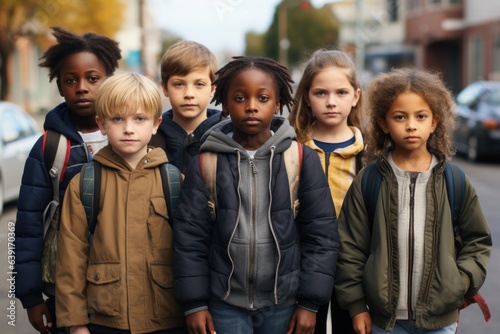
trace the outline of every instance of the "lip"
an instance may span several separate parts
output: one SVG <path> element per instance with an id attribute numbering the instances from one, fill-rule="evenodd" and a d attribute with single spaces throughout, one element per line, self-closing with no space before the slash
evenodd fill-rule
<path id="1" fill-rule="evenodd" d="M 92 104 L 93 101 L 89 99 L 79 99 L 75 101 L 74 104 L 80 106 L 87 106 L 91 104 Z"/>
<path id="2" fill-rule="evenodd" d="M 419 137 L 415 136 L 409 136 L 404 138 L 407 140 L 410 141 L 418 141 L 419 139 Z"/>
<path id="3" fill-rule="evenodd" d="M 242 121 L 246 124 L 248 124 L 252 125 L 261 123 L 261 120 L 258 118 L 250 117 L 252 118 L 247 118 Z"/>
<path id="4" fill-rule="evenodd" d="M 197 105 L 195 104 L 182 104 L 181 107 L 184 108 L 189 109 L 193 109 L 197 107 Z"/>

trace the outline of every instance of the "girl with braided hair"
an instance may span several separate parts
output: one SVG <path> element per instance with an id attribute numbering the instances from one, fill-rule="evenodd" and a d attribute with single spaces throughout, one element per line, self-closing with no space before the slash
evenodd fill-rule
<path id="1" fill-rule="evenodd" d="M 326 179 L 317 154 L 310 148 L 294 143 L 295 132 L 286 119 L 277 115 L 285 106 L 290 108 L 294 102 L 291 90 L 292 80 L 285 67 L 273 60 L 262 57 L 236 57 L 218 71 L 214 100 L 230 118 L 218 124 L 207 133 L 200 148 L 200 159 L 193 158 L 187 170 L 179 201 L 178 216 L 174 221 L 174 269 L 176 297 L 186 310 L 188 331 L 195 333 L 313 333 L 318 308 L 329 301 L 333 286 L 333 276 L 339 248 L 335 211 Z M 295 193 L 300 202 L 300 207 L 293 200 L 293 188 L 288 178 L 289 170 L 284 155 L 298 147 L 301 153 L 295 167 L 300 175 Z M 208 168 L 202 161 L 208 154 L 216 155 L 215 193 L 211 194 L 207 187 Z M 209 211 L 209 197 L 215 197 L 215 215 Z"/>
<path id="2" fill-rule="evenodd" d="M 88 162 L 99 149 L 107 145 L 107 138 L 100 133 L 95 117 L 94 100 L 97 90 L 104 81 L 116 71 L 121 53 L 117 42 L 107 37 L 91 33 L 77 35 L 58 27 L 53 27 L 53 36 L 58 40 L 56 44 L 48 48 L 42 56 L 39 66 L 49 69 L 49 82 L 55 78 L 60 95 L 66 100 L 47 113 L 43 129 L 63 135 L 71 142 L 66 169 L 59 183 L 59 203 L 61 203 L 70 180 L 80 171 L 82 164 Z M 17 212 L 15 245 L 16 249 L 16 296 L 27 311 L 30 322 L 39 333 L 64 333 L 64 329 L 58 329 L 55 317 L 55 288 L 53 275 L 42 275 L 42 260 L 41 256 L 44 245 L 44 210 L 53 199 L 53 190 L 52 181 L 44 162 L 45 135 L 36 142 L 26 162 L 19 196 Z M 44 295 L 48 297 L 44 303 Z"/>

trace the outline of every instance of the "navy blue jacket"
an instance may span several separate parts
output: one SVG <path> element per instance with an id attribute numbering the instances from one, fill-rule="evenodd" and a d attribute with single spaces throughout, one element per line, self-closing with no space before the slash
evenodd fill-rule
<path id="1" fill-rule="evenodd" d="M 300 203 L 298 215 L 295 221 L 290 202 L 289 184 L 282 154 L 291 145 L 291 137 L 272 147 L 275 152 L 270 163 L 269 188 L 270 200 L 266 209 L 269 213 L 269 222 L 277 252 L 277 259 L 269 258 L 269 270 L 275 270 L 274 290 L 268 295 L 273 305 L 282 305 L 291 299 L 297 300 L 299 306 L 311 310 L 318 310 L 319 306 L 328 303 L 332 291 L 339 246 L 336 215 L 328 184 L 317 154 L 308 147 L 304 146 L 302 165 L 298 195 Z M 227 153 L 218 153 L 216 181 L 217 211 L 216 220 L 212 221 L 208 206 L 208 191 L 200 173 L 200 160 L 196 157 L 192 160 L 188 168 L 180 196 L 177 216 L 174 222 L 174 282 L 176 299 L 185 307 L 187 314 L 207 308 L 207 302 L 212 298 L 224 300 L 231 294 L 231 278 L 237 265 L 229 254 L 230 244 L 237 241 L 233 240 L 238 223 L 242 200 L 248 203 L 248 199 L 242 199 L 239 192 L 240 180 L 240 164 L 238 151 L 245 150 L 240 147 L 230 145 L 231 139 L 227 138 Z M 221 132 L 227 133 L 232 130 L 221 122 L 221 130 L 215 129 L 208 134 L 208 138 L 215 136 L 222 137 Z"/>
<path id="2" fill-rule="evenodd" d="M 31 151 L 25 165 L 17 208 L 15 239 L 16 261 L 15 267 L 16 277 L 16 297 L 22 302 L 24 309 L 43 302 L 42 291 L 49 295 L 53 292 L 53 286 L 43 283 L 41 277 L 41 259 L 43 247 L 43 213 L 47 205 L 53 198 L 52 184 L 44 163 L 42 151 L 42 137 L 40 137 Z M 65 135 L 72 143 L 68 165 L 63 180 L 60 184 L 60 204 L 62 202 L 66 188 L 73 176 L 79 172 L 83 164 L 91 159 L 88 151 L 71 118 L 71 112 L 66 103 L 61 103 L 47 114 L 44 125 L 45 130 L 49 129 L 54 130 Z"/>
<path id="3" fill-rule="evenodd" d="M 214 109 L 207 109 L 207 118 L 197 127 L 193 133 L 189 134 L 178 124 L 173 121 L 173 110 L 171 109 L 162 114 L 162 122 L 159 127 L 157 134 L 154 135 L 150 143 L 153 146 L 163 148 L 167 155 L 168 161 L 184 173 L 191 158 L 198 154 L 201 142 L 200 141 L 204 133 L 217 123 L 224 119 L 221 111 Z"/>

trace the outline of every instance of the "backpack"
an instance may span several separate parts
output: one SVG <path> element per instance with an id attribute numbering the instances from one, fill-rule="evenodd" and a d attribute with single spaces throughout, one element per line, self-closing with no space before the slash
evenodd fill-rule
<path id="1" fill-rule="evenodd" d="M 83 165 L 80 174 L 80 197 L 85 210 L 89 228 L 88 244 L 89 250 L 92 243 L 94 233 L 97 223 L 97 217 L 99 210 L 101 175 L 101 164 L 96 161 L 92 161 Z M 168 218 L 168 222 L 172 228 L 172 221 L 176 211 L 180 190 L 182 183 L 182 175 L 179 169 L 170 163 L 165 163 L 160 165 L 160 170 L 164 195 L 166 201 Z"/>
<path id="2" fill-rule="evenodd" d="M 293 140 L 290 147 L 284 151 L 283 156 L 288 178 L 290 189 L 289 188 L 290 193 L 291 207 L 296 219 L 300 204 L 298 198 L 298 189 L 300 182 L 300 175 L 302 168 L 303 148 L 303 144 Z M 213 152 L 205 151 L 200 153 L 199 157 L 200 163 L 200 173 L 202 179 L 206 185 L 209 195 L 208 205 L 211 217 L 215 222 L 216 216 L 216 209 L 217 205 L 216 200 L 217 199 L 216 186 L 217 158 L 217 153 Z"/>
<path id="3" fill-rule="evenodd" d="M 55 256 L 57 249 L 57 234 L 60 211 L 59 189 L 60 183 L 64 177 L 70 154 L 71 144 L 70 140 L 61 134 L 51 130 L 45 130 L 42 142 L 42 151 L 44 163 L 52 183 L 53 197 L 52 201 L 47 205 L 43 213 L 43 247 L 41 261 L 41 267 L 42 281 L 48 283 L 54 284 L 55 280 Z"/>
<path id="4" fill-rule="evenodd" d="M 458 221 L 460 217 L 460 211 L 463 201 L 465 193 L 465 172 L 456 165 L 451 163 L 446 163 L 444 173 L 449 204 L 452 214 L 452 220 L 455 236 L 459 237 L 460 233 L 458 225 Z M 373 163 L 365 167 L 365 171 L 362 177 L 362 192 L 370 227 L 373 227 L 373 221 L 379 193 L 382 176 L 375 163 Z M 473 303 L 477 303 L 483 314 L 484 319 L 488 322 L 491 318 L 491 314 L 488 305 L 479 292 L 471 298 L 466 300 L 460 308 L 461 310 Z"/>
<path id="5" fill-rule="evenodd" d="M 55 266 L 57 247 L 57 232 L 59 228 L 59 217 L 60 213 L 59 204 L 59 186 L 64 177 L 64 173 L 68 164 L 71 146 L 71 142 L 64 135 L 48 129 L 44 134 L 42 149 L 45 165 L 53 184 L 53 199 L 47 206 L 44 212 L 44 239 L 42 255 L 42 281 L 54 284 L 55 280 Z M 101 165 L 94 160 L 82 166 L 80 181 L 80 197 L 85 210 L 89 229 L 88 241 L 90 250 L 96 225 L 100 199 Z M 167 204 L 168 221 L 171 226 L 177 206 L 182 179 L 182 174 L 173 164 L 165 163 L 160 166 L 164 196 Z"/>

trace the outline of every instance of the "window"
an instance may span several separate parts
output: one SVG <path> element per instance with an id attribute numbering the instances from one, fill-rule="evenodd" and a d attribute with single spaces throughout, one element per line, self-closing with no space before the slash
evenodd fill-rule
<path id="1" fill-rule="evenodd" d="M 399 2 L 398 0 L 388 0 L 387 8 L 388 12 L 388 16 L 389 22 L 398 22 Z"/>
<path id="2" fill-rule="evenodd" d="M 483 59 L 483 41 L 481 37 L 475 36 L 477 37 L 471 37 L 469 44 L 469 81 L 473 81 L 482 80 L 483 66 L 482 67 Z"/>
<path id="3" fill-rule="evenodd" d="M 493 47 L 493 72 L 498 73 L 500 73 L 500 32 L 498 32 L 494 40 Z"/>

